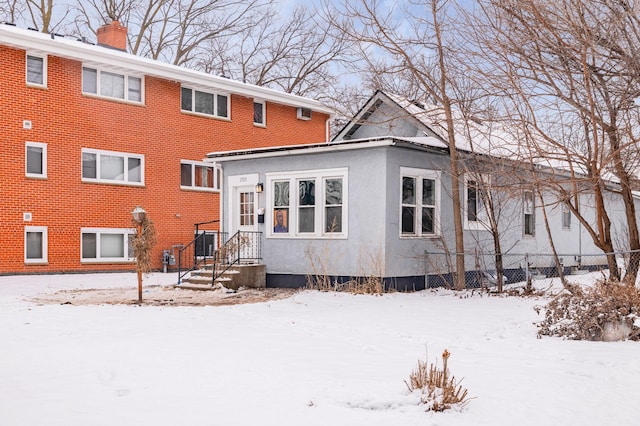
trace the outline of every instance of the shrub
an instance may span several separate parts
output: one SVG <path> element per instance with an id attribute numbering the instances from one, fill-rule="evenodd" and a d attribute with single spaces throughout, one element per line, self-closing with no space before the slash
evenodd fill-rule
<path id="1" fill-rule="evenodd" d="M 565 290 L 548 303 L 546 307 L 544 320 L 538 324 L 538 336 L 549 335 L 575 340 L 610 341 L 627 339 L 640 340 L 640 292 L 633 286 L 623 285 L 617 282 L 605 281 L 599 281 L 593 287 L 575 290 L 573 294 Z M 541 307 L 535 308 L 540 313 Z"/>
<path id="2" fill-rule="evenodd" d="M 469 399 L 467 389 L 463 388 L 448 371 L 447 365 L 450 354 L 446 349 L 442 354 L 443 368 L 439 369 L 431 363 L 428 368 L 426 361 L 418 360 L 418 367 L 412 371 L 409 378 L 409 383 L 405 379 L 405 383 L 410 392 L 419 391 L 421 395 L 420 399 L 422 404 L 426 405 L 426 411 L 434 411 L 439 412 L 451 408 L 456 405 L 460 407 L 465 406 Z"/>

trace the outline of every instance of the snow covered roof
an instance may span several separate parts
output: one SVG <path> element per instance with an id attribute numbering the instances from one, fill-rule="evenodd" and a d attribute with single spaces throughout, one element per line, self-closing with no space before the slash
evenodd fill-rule
<path id="1" fill-rule="evenodd" d="M 94 45 L 80 40 L 75 37 L 71 37 L 54 34 L 49 34 L 18 28 L 10 24 L 0 24 L 0 44 L 3 45 L 36 53 L 47 54 L 79 61 L 89 64 L 108 66 L 114 69 L 156 77 L 222 93 L 235 94 L 294 107 L 300 107 L 327 114 L 332 115 L 334 111 L 315 100 L 233 80 L 138 56 L 117 50 Z"/>

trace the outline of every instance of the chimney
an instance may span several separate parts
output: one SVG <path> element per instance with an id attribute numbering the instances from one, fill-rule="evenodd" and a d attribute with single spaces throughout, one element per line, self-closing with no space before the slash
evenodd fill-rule
<path id="1" fill-rule="evenodd" d="M 104 25 L 97 30 L 97 42 L 99 46 L 107 47 L 123 51 L 126 51 L 127 39 L 127 28 L 121 25 L 119 21 L 115 20 L 110 23 Z"/>

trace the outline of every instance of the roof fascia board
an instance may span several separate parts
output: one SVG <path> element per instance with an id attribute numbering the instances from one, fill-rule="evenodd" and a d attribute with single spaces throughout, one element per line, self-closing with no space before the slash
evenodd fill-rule
<path id="1" fill-rule="evenodd" d="M 349 144 L 328 144 L 309 146 L 284 146 L 270 149 L 260 152 L 255 151 L 244 154 L 240 151 L 231 151 L 215 153 L 210 153 L 204 161 L 217 163 L 242 160 L 278 157 L 308 154 L 351 150 L 391 146 L 395 145 L 394 139 L 385 139 L 377 140 L 366 142 L 361 142 Z"/>
<path id="2" fill-rule="evenodd" d="M 333 116 L 335 112 L 315 100 L 233 80 L 200 72 L 123 52 L 70 39 L 28 30 L 19 29 L 6 25 L 0 25 L 0 44 L 24 50 L 43 52 L 51 55 L 94 64 L 99 63 L 109 66 L 124 68 L 133 72 L 187 84 L 204 86 L 221 92 L 235 94 L 250 98 L 256 98 L 288 106 L 305 108 Z"/>

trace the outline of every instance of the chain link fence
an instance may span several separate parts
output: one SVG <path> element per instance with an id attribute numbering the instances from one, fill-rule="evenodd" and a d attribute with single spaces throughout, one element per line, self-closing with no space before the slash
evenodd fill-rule
<path id="1" fill-rule="evenodd" d="M 510 284 L 559 277 L 561 270 L 565 276 L 580 275 L 596 271 L 609 271 L 606 254 L 558 254 L 557 262 L 552 254 L 529 253 L 519 254 L 501 254 L 501 260 L 503 267 L 503 284 Z M 473 252 L 475 253 L 465 253 L 465 279 L 467 288 L 478 288 L 493 287 L 498 285 L 496 262 L 496 255 L 492 253 Z M 453 273 L 455 269 L 456 256 L 452 253 L 443 253 L 425 252 L 426 268 L 426 287 L 453 287 Z M 614 253 L 619 270 L 624 270 L 632 256 L 640 256 L 639 252 L 619 252 Z"/>

